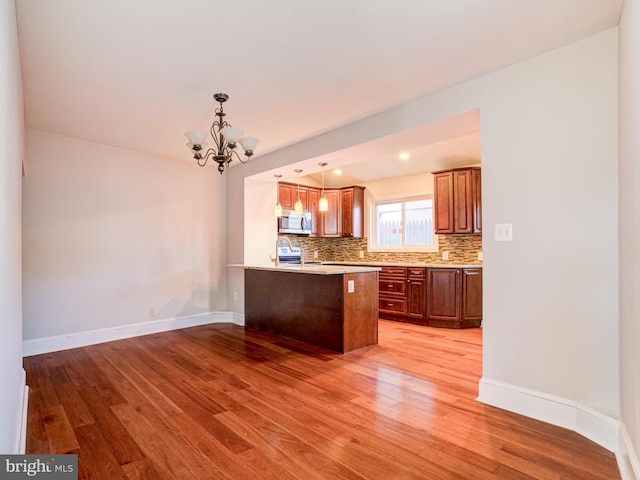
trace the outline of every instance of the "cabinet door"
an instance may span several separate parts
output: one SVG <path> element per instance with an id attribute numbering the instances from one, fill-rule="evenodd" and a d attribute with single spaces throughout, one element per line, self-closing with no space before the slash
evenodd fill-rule
<path id="1" fill-rule="evenodd" d="M 472 172 L 473 200 L 474 200 L 473 205 L 474 209 L 473 214 L 474 218 L 473 223 L 473 233 L 482 233 L 482 204 L 481 173 L 481 169 L 473 169 Z"/>
<path id="2" fill-rule="evenodd" d="M 473 233 L 474 229 L 474 190 L 472 180 L 472 170 L 460 170 L 453 172 L 453 205 L 454 233 Z"/>
<path id="3" fill-rule="evenodd" d="M 320 190 L 309 186 L 308 191 L 308 209 L 311 214 L 311 232 L 310 236 L 315 237 L 320 236 L 319 223 L 320 217 L 320 213 L 318 210 L 318 204 L 320 196 Z"/>
<path id="4" fill-rule="evenodd" d="M 454 268 L 430 268 L 426 270 L 428 275 L 427 284 L 427 319 L 436 321 L 441 320 L 449 321 L 459 323 L 460 317 L 460 298 L 461 292 L 460 269 Z"/>
<path id="5" fill-rule="evenodd" d="M 284 211 L 293 210 L 294 206 L 297 197 L 298 196 L 294 197 L 295 193 L 295 185 L 288 184 L 284 183 L 280 183 L 278 187 L 278 199 Z"/>
<path id="6" fill-rule="evenodd" d="M 362 238 L 364 235 L 364 187 L 355 186 L 353 187 L 345 188 L 340 191 L 341 219 L 341 237 L 347 237 Z"/>
<path id="7" fill-rule="evenodd" d="M 462 320 L 463 326 L 480 326 L 482 318 L 482 269 L 478 268 L 466 268 L 462 270 Z"/>
<path id="8" fill-rule="evenodd" d="M 340 233 L 339 211 L 340 191 L 338 190 L 331 190 L 325 189 L 325 195 L 328 201 L 328 210 L 320 213 L 322 219 L 321 226 L 321 236 L 326 237 L 339 237 Z"/>
<path id="9" fill-rule="evenodd" d="M 407 314 L 408 316 L 421 319 L 425 317 L 425 306 L 426 300 L 425 281 L 422 279 L 408 278 L 407 305 Z"/>
<path id="10" fill-rule="evenodd" d="M 435 233 L 440 234 L 454 233 L 453 204 L 453 172 L 446 172 L 442 173 L 434 174 L 434 207 Z"/>

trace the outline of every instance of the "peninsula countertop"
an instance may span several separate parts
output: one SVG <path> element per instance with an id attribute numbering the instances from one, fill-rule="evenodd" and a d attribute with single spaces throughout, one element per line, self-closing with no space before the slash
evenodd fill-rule
<path id="1" fill-rule="evenodd" d="M 470 264 L 448 263 L 436 263 L 414 262 L 390 261 L 323 261 L 322 265 L 351 266 L 368 266 L 387 267 L 428 268 L 482 268 L 483 264 Z"/>
<path id="2" fill-rule="evenodd" d="M 371 265 L 367 266 L 339 265 L 329 265 L 318 263 L 306 263 L 304 264 L 281 264 L 277 266 L 273 265 L 229 264 L 226 266 L 247 269 L 298 273 L 328 275 L 340 275 L 352 273 L 360 273 L 381 271 L 380 267 Z"/>

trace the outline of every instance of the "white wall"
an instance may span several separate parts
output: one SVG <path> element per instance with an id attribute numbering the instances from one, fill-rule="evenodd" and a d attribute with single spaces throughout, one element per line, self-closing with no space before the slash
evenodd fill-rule
<path id="1" fill-rule="evenodd" d="M 620 203 L 620 281 L 621 293 L 620 297 L 621 317 L 621 386 L 622 418 L 630 441 L 628 447 L 630 456 L 635 457 L 635 477 L 640 479 L 640 294 L 640 254 L 637 249 L 640 244 L 640 145 L 637 134 L 640 130 L 640 27 L 640 0 L 625 0 L 620 25 Z"/>
<path id="2" fill-rule="evenodd" d="M 514 242 L 494 242 L 489 234 L 484 237 L 484 379 L 569 400 L 616 417 L 619 413 L 617 212 L 617 29 L 612 29 L 543 55 L 397 107 L 380 114 L 254 160 L 248 165 L 230 171 L 229 188 L 235 201 L 229 200 L 229 217 L 242 216 L 244 205 L 239 199 L 244 177 L 479 108 L 481 116 L 484 231 L 491 232 L 495 223 L 514 223 Z M 235 262 L 242 262 L 244 239 L 242 227 L 229 223 L 229 253 Z M 236 278 L 229 277 L 230 288 L 241 288 Z"/>
<path id="3" fill-rule="evenodd" d="M 14 0 L 0 0 L 0 229 L 0 384 L 2 392 L 0 396 L 0 453 L 18 453 L 22 413 L 23 390 L 24 386 L 22 362 L 21 263 L 21 181 L 24 130 L 22 85 L 15 15 Z"/>
<path id="4" fill-rule="evenodd" d="M 186 316 L 226 309 L 226 293 L 225 182 L 215 169 L 199 167 L 192 163 L 28 129 L 26 147 L 29 170 L 24 182 L 23 247 L 24 340 L 28 340 Z M 155 317 L 150 317 L 150 308 L 155 308 Z"/>

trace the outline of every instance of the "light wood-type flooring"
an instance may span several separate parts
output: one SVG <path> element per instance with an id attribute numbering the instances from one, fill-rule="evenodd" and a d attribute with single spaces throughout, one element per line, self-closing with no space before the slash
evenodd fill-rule
<path id="1" fill-rule="evenodd" d="M 476 402 L 481 371 L 482 329 L 446 330 L 380 320 L 379 345 L 340 355 L 230 324 L 213 324 L 25 358 L 29 396 L 27 453 L 79 453 L 79 478 L 104 480 L 133 479 L 299 480 L 328 479 L 370 479 L 375 480 L 436 479 L 620 479 L 613 454 L 575 433 Z"/>

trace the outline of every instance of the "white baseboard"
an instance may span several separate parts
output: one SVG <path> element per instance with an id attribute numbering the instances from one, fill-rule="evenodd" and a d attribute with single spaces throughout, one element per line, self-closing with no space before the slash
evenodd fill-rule
<path id="1" fill-rule="evenodd" d="M 536 391 L 501 382 L 484 378 L 480 380 L 478 401 L 565 428 L 575 431 L 612 452 L 618 452 L 620 448 L 619 441 L 621 422 L 616 419 L 573 401 Z"/>
<path id="2" fill-rule="evenodd" d="M 66 335 L 24 340 L 23 345 L 23 356 L 35 355 L 85 346 L 166 331 L 213 323 L 236 323 L 234 313 L 226 312 L 212 312 L 182 317 L 177 317 L 141 323 L 112 327 L 103 329 L 79 332 Z"/>
<path id="3" fill-rule="evenodd" d="M 237 325 L 241 326 L 245 326 L 245 319 L 244 314 L 233 312 L 233 317 L 232 322 Z"/>
<path id="4" fill-rule="evenodd" d="M 28 407 L 29 389 L 26 383 L 26 371 L 22 368 L 22 375 L 21 396 L 17 411 L 17 427 L 12 454 L 25 454 L 26 446 L 27 424 L 27 415 Z"/>
<path id="5" fill-rule="evenodd" d="M 616 453 L 616 458 L 620 471 L 622 480 L 640 480 L 640 462 L 624 424 L 622 424 L 620 430 L 619 449 Z"/>

